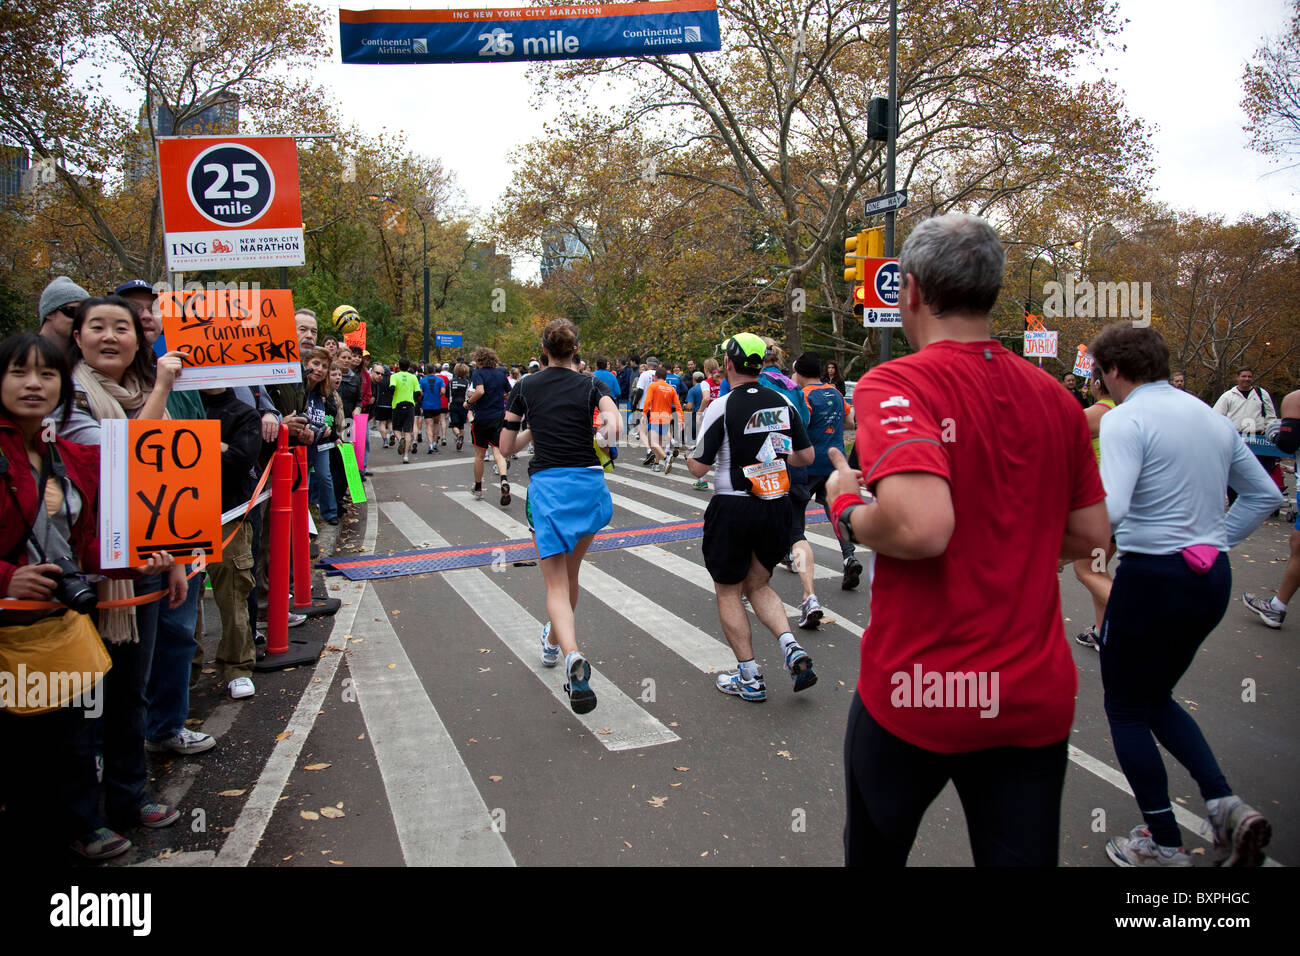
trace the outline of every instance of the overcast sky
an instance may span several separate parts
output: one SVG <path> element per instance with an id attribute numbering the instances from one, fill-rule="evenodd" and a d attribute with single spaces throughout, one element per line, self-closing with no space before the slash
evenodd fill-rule
<path id="1" fill-rule="evenodd" d="M 1106 56 L 1100 64 L 1112 81 L 1124 91 L 1129 110 L 1153 128 L 1157 171 L 1153 183 L 1156 198 L 1178 208 L 1235 217 L 1280 209 L 1300 216 L 1300 171 L 1276 172 L 1279 167 L 1248 148 L 1243 126 L 1241 73 L 1265 33 L 1278 34 L 1288 20 L 1286 0 L 1123 0 L 1120 8 L 1129 21 L 1122 36 L 1123 51 Z M 534 109 L 525 64 L 511 63 L 404 66 L 343 66 L 337 62 L 323 76 L 338 94 L 346 115 L 373 132 L 383 127 L 405 130 L 414 149 L 440 158 L 455 175 L 470 204 L 486 215 L 510 180 L 509 150 L 540 134 L 546 114 Z M 349 9 L 393 8 L 390 3 L 347 3 Z M 430 5 L 453 7 L 490 6 L 449 0 Z"/>

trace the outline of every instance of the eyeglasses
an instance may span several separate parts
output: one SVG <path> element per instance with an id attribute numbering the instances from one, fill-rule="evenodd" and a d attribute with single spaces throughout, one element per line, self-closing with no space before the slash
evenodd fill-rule
<path id="1" fill-rule="evenodd" d="M 70 319 L 75 319 L 77 310 L 78 310 L 80 304 L 66 304 L 55 310 Z"/>

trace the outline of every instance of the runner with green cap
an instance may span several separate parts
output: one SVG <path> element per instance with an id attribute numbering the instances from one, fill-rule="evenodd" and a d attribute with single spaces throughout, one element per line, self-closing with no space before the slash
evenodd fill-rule
<path id="1" fill-rule="evenodd" d="M 717 687 L 721 692 L 755 702 L 766 700 L 766 685 L 753 653 L 751 627 L 741 599 L 746 596 L 759 619 L 780 641 L 784 668 L 791 674 L 794 692 L 802 691 L 816 683 L 812 660 L 792 635 L 781 599 L 769 585 L 772 569 L 785 554 L 791 518 L 790 482 L 787 466 L 803 466 L 813 462 L 814 451 L 799 416 L 786 396 L 757 384 L 767 346 L 761 338 L 750 333 L 738 333 L 721 344 L 730 391 L 707 406 L 693 456 L 687 459 L 688 469 L 699 480 L 716 464 L 714 495 L 704 516 L 703 556 L 715 588 L 723 632 L 737 659 L 737 670 L 718 675 Z"/>

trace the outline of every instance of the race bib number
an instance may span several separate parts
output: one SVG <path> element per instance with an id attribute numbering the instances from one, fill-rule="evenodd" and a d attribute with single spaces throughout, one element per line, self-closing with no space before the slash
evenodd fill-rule
<path id="1" fill-rule="evenodd" d="M 765 464 L 756 463 L 742 468 L 742 473 L 751 483 L 751 492 L 761 499 L 777 499 L 789 493 L 789 477 L 784 460 L 778 460 Z"/>

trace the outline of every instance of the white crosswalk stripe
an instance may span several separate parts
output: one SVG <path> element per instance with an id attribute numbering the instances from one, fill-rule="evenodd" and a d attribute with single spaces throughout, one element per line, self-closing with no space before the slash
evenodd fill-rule
<path id="1" fill-rule="evenodd" d="M 543 668 L 539 660 L 541 624 L 481 570 L 468 568 L 443 572 L 445 578 L 459 596 L 567 709 L 570 704 L 562 689 L 562 669 Z M 598 709 L 587 714 L 572 716 L 591 731 L 602 746 L 612 751 L 637 749 L 676 741 L 680 738 L 599 673 L 593 665 L 591 673 L 591 685 L 598 698 Z M 399 532 L 416 547 L 444 547 L 449 543 L 426 524 L 405 502 L 383 502 L 380 507 Z"/>
<path id="2" fill-rule="evenodd" d="M 588 562 L 583 565 L 579 578 L 580 586 L 614 611 L 701 671 L 708 673 L 735 667 L 734 656 L 725 644 L 710 636 Z M 484 501 L 478 501 L 466 492 L 448 492 L 448 497 L 502 533 L 513 538 L 529 537 L 528 526 L 513 519 L 499 508 Z"/>

